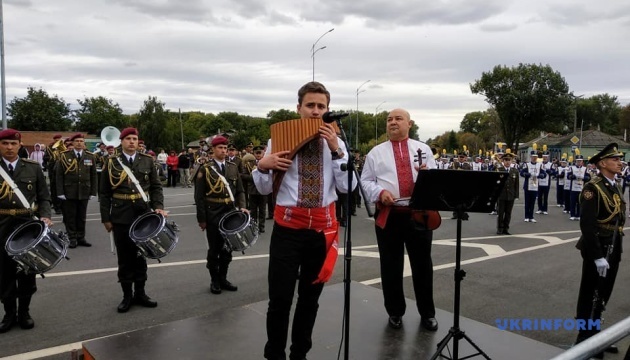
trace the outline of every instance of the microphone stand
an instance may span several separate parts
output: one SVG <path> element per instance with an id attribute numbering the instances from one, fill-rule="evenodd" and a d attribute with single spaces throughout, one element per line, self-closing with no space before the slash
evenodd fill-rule
<path id="1" fill-rule="evenodd" d="M 356 176 L 357 181 L 357 185 L 360 189 L 368 215 L 372 218 L 373 212 L 369 206 L 365 192 L 362 186 L 360 177 L 357 172 L 354 166 L 354 157 L 341 122 L 341 117 L 336 117 L 335 120 L 340 130 L 340 138 L 343 141 L 348 152 L 348 160 L 347 164 L 342 164 L 341 169 L 348 172 L 348 192 L 346 202 L 346 209 L 345 213 L 346 223 L 346 228 L 344 250 L 344 318 L 343 322 L 344 334 L 344 359 L 349 360 L 349 354 L 350 318 L 350 303 L 351 281 L 351 271 L 352 249 L 351 233 L 352 223 L 350 210 L 353 202 L 352 189 L 353 177 Z"/>

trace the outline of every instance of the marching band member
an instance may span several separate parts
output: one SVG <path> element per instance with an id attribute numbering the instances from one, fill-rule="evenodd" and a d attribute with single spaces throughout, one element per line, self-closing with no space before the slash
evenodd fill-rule
<path id="1" fill-rule="evenodd" d="M 5 245 L 11 233 L 20 225 L 32 219 L 33 212 L 37 213 L 42 221 L 48 225 L 52 225 L 51 218 L 50 197 L 43 172 L 38 162 L 24 159 L 18 159 L 18 150 L 20 146 L 21 135 L 18 131 L 11 129 L 0 130 L 0 155 L 2 159 L 0 163 L 3 173 L 0 177 L 0 298 L 4 306 L 5 314 L 0 325 L 0 333 L 5 333 L 17 324 L 23 329 L 30 329 L 34 327 L 34 322 L 29 313 L 29 308 L 32 296 L 37 290 L 35 273 L 29 273 L 23 270 L 19 270 L 17 262 L 8 255 L 5 249 Z M 21 192 L 29 204 L 36 204 L 34 208 L 26 209 L 19 205 L 17 191 Z M 13 181 L 19 187 L 14 191 L 7 180 Z"/>
<path id="2" fill-rule="evenodd" d="M 548 196 L 550 188 L 551 182 L 552 168 L 552 164 L 549 160 L 550 153 L 546 149 L 546 145 L 543 145 L 543 150 L 541 167 L 540 171 L 545 173 L 546 175 L 538 181 L 538 209 L 535 214 L 541 214 L 548 215 Z"/>
<path id="3" fill-rule="evenodd" d="M 78 245 L 88 247 L 93 246 L 85 238 L 86 219 L 88 202 L 96 197 L 98 185 L 96 167 L 96 158 L 94 154 L 86 150 L 84 137 L 81 133 L 77 133 L 70 138 L 73 144 L 74 149 L 63 152 L 60 156 L 55 171 L 57 191 L 57 197 L 63 201 L 63 219 L 68 235 L 70 242 L 69 247 L 75 249 Z"/>
<path id="4" fill-rule="evenodd" d="M 100 208 L 101 220 L 107 232 L 112 232 L 117 251 L 118 267 L 118 278 L 123 291 L 123 299 L 116 309 L 120 313 L 126 313 L 133 304 L 149 307 L 156 307 L 157 303 L 148 296 L 145 291 L 145 286 L 147 279 L 147 266 L 146 259 L 140 254 L 136 245 L 129 235 L 129 231 L 136 218 L 152 209 L 157 213 L 167 216 L 163 208 L 163 190 L 151 156 L 138 153 L 138 131 L 134 128 L 125 128 L 120 135 L 122 152 L 116 156 L 110 156 L 102 171 L 100 194 Z M 137 179 L 141 188 L 149 197 L 149 203 L 144 201 L 140 191 L 130 178 L 122 164 L 126 166 Z"/>
<path id="5" fill-rule="evenodd" d="M 336 190 L 345 193 L 351 192 L 355 185 L 349 187 L 347 174 L 340 166 L 348 161 L 348 152 L 331 124 L 323 124 L 319 129 L 319 137 L 306 144 L 293 159 L 285 159 L 289 151 L 273 152 L 273 144 L 270 140 L 265 156 L 259 161 L 257 169 L 252 172 L 254 183 L 261 194 L 272 194 L 272 171 L 286 171 L 277 192 L 274 214 L 274 228 L 271 236 L 268 277 L 269 283 L 269 303 L 267 315 L 267 341 L 264 352 L 265 359 L 284 359 L 289 326 L 290 311 L 297 281 L 298 297 L 292 327 L 292 341 L 290 359 L 304 359 L 312 346 L 312 333 L 319 305 L 318 301 L 324 285 L 331 278 L 337 256 L 338 224 L 335 213 Z M 330 94 L 320 82 L 308 82 L 298 92 L 297 111 L 302 119 L 320 118 L 329 110 Z"/>
<path id="6" fill-rule="evenodd" d="M 575 165 L 570 166 L 567 172 L 567 178 L 571 180 L 570 189 L 570 202 L 569 206 L 570 216 L 570 220 L 576 221 L 580 219 L 580 215 L 579 196 L 583 188 L 583 185 L 590 180 L 590 176 L 583 165 L 584 160 L 582 155 L 580 155 L 578 150 L 576 150 L 577 155 L 575 157 Z"/>
<path id="7" fill-rule="evenodd" d="M 248 212 L 245 206 L 245 196 L 242 182 L 238 167 L 235 163 L 231 162 L 226 159 L 228 148 L 228 140 L 220 135 L 212 139 L 211 144 L 213 151 L 212 158 L 201 167 L 195 178 L 195 189 L 194 194 L 197 213 L 197 219 L 200 229 L 206 232 L 208 246 L 206 267 L 209 271 L 211 279 L 210 290 L 212 294 L 221 294 L 222 290 L 237 291 L 238 287 L 227 280 L 227 276 L 229 265 L 232 260 L 232 250 L 226 246 L 224 237 L 220 234 L 219 223 L 223 216 L 236 208 Z"/>
<path id="8" fill-rule="evenodd" d="M 251 172 L 257 167 L 258 163 L 264 155 L 264 150 L 263 146 L 258 145 L 253 148 L 254 158 L 246 160 L 251 154 L 246 155 L 243 159 L 241 170 L 241 177 L 247 192 L 249 195 L 249 209 L 252 219 L 256 221 L 258 225 L 258 229 L 259 233 L 265 233 L 265 226 L 267 202 L 267 195 L 261 195 L 253 182 Z"/>
<path id="9" fill-rule="evenodd" d="M 523 185 L 525 201 L 524 203 L 525 209 L 525 222 L 530 222 L 534 223 L 538 222 L 534 218 L 534 207 L 536 204 L 536 199 L 538 192 L 538 181 L 548 175 L 540 169 L 542 164 L 537 162 L 538 156 L 537 152 L 535 149 L 536 144 L 533 145 L 534 149 L 530 153 L 530 157 L 531 161 L 523 164 L 520 174 L 525 180 Z"/>

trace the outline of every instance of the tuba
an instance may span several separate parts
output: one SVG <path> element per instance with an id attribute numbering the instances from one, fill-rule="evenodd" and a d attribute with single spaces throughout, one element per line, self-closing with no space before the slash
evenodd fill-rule
<path id="1" fill-rule="evenodd" d="M 65 145 L 63 139 L 60 139 L 56 141 L 51 147 L 53 150 L 57 150 L 60 152 L 67 150 Z"/>
<path id="2" fill-rule="evenodd" d="M 105 145 L 110 146 L 118 147 L 122 141 L 118 138 L 120 137 L 120 132 L 116 127 L 110 126 L 106 126 L 108 127 L 103 128 L 100 134 L 101 140 Z"/>

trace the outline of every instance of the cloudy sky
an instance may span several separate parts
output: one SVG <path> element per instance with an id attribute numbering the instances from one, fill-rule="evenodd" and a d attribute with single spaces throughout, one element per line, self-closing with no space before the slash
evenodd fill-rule
<path id="1" fill-rule="evenodd" d="M 630 2 L 626 0 L 365 0 L 322 0 L 316 1 L 268 0 L 0 0 L 3 2 L 7 101 L 25 96 L 27 87 L 41 88 L 76 106 L 76 98 L 105 96 L 120 104 L 126 114 L 137 112 L 149 95 L 159 97 L 169 109 L 196 110 L 207 112 L 233 111 L 254 116 L 265 116 L 270 109 L 295 108 L 297 89 L 313 77 L 311 50 L 314 42 L 324 33 L 315 48 L 327 46 L 315 54 L 315 79 L 325 84 L 331 92 L 331 110 L 357 109 L 357 88 L 366 81 L 358 100 L 359 110 L 373 114 L 381 102 L 380 111 L 401 107 L 408 109 L 420 127 L 420 138 L 425 139 L 458 128 L 464 113 L 485 109 L 487 105 L 481 96 L 471 94 L 469 84 L 498 64 L 513 66 L 520 62 L 549 64 L 563 75 L 575 95 L 607 93 L 617 96 L 623 105 L 630 103 Z"/>

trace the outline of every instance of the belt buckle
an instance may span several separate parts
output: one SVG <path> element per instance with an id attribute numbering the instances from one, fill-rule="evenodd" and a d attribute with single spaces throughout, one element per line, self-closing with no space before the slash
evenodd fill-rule
<path id="1" fill-rule="evenodd" d="M 9 209 L 9 215 L 14 216 L 17 214 L 17 209 Z"/>
<path id="2" fill-rule="evenodd" d="M 228 204 L 229 202 L 229 198 L 225 198 L 224 201 L 225 204 Z"/>

